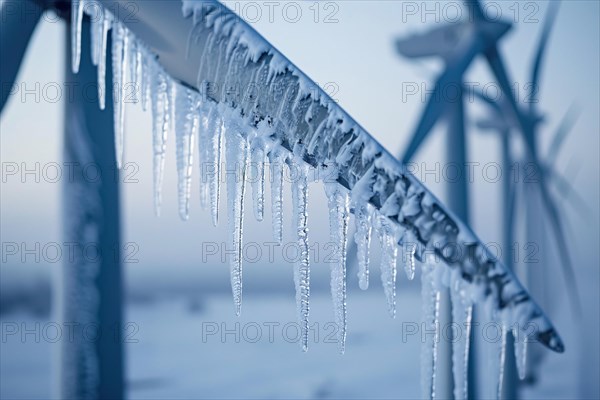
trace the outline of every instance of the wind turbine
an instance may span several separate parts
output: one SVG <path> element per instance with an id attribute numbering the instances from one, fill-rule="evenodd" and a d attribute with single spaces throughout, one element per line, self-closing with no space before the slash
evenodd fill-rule
<path id="1" fill-rule="evenodd" d="M 484 288 L 484 298 L 498 313 L 508 307 L 528 321 L 537 323 L 540 329 L 535 338 L 554 351 L 564 352 L 564 345 L 552 325 L 511 272 L 505 268 L 463 222 L 444 206 L 386 150 L 321 89 L 316 95 L 303 91 L 314 84 L 302 72 L 248 25 L 219 3 L 135 0 L 141 21 L 114 21 L 113 48 L 120 52 L 112 55 L 120 62 L 115 63 L 115 83 L 126 71 L 124 44 L 131 38 L 150 48 L 148 58 L 156 68 L 151 70 L 153 79 L 164 78 L 163 71 L 169 74 L 169 79 L 187 84 L 187 92 L 200 90 L 204 82 L 219 83 L 222 89 L 207 93 L 206 101 L 235 124 L 229 135 L 240 143 L 262 123 L 266 140 L 303 166 L 333 165 L 339 190 L 356 191 L 363 206 L 369 204 L 380 211 L 389 227 L 406 229 L 416 233 L 421 255 L 430 248 L 465 283 L 477 282 L 478 288 Z M 114 186 L 99 187 L 78 182 L 68 190 L 67 204 L 77 207 L 67 221 L 68 228 L 80 239 L 88 237 L 106 244 L 118 237 L 118 181 L 110 176 Z M 82 104 L 78 98 L 68 109 L 67 145 L 70 157 L 84 161 L 93 160 L 115 166 L 113 119 L 110 112 L 92 111 L 98 104 Z M 65 394 L 69 397 L 122 398 L 122 358 L 109 347 L 98 346 L 92 349 L 74 349 L 73 360 L 79 368 L 68 382 L 74 387 Z M 84 310 L 103 322 L 120 315 L 121 297 L 119 263 L 102 265 L 99 272 L 79 281 L 97 286 L 101 298 L 100 307 L 85 305 Z M 74 41 L 73 64 L 83 82 L 94 76 L 88 29 L 81 29 L 81 2 L 57 2 L 67 14 L 71 4 L 73 23 L 71 31 Z M 259 95 L 259 102 L 252 95 L 237 102 L 229 89 L 240 81 L 252 86 L 269 84 L 281 90 Z M 19 33 L 18 23 L 2 24 L 2 48 L 12 55 L 23 54 L 26 43 L 14 49 L 8 39 Z M 345 313 L 345 265 L 331 278 L 337 283 L 336 299 Z M 101 5 L 123 11 L 132 0 L 100 0 Z M 457 245 L 460 256 L 446 254 L 434 245 L 440 241 Z M 152 94 L 156 108 L 166 95 L 166 85 L 159 85 Z M 307 303 L 308 279 L 302 276 L 301 299 Z M 158 109 L 156 121 L 164 128 L 169 115 Z M 306 237 L 305 217 L 300 217 L 298 236 Z M 295 189 L 296 202 L 306 202 L 306 191 Z M 100 357 L 98 365 L 84 358 L 87 350 Z M 241 208 L 233 206 L 236 221 L 241 221 Z M 188 52 L 185 45 L 190 36 L 195 44 Z M 234 191 L 243 200 L 243 190 L 234 185 Z M 232 223 L 234 233 L 241 233 L 241 226 Z M 110 360 L 117 358 L 115 371 L 110 369 Z M 121 374 L 114 382 L 109 381 L 111 374 Z M 76 295 L 81 295 L 77 285 L 71 283 Z M 82 31 L 83 35 L 81 54 L 78 45 Z M 238 285 L 241 295 L 241 264 Z M 190 123 L 178 134 L 187 133 Z M 110 216 L 100 214 L 110 208 Z M 347 208 L 340 200 L 338 209 Z M 94 128 L 95 118 L 102 122 Z M 69 305 L 78 304 L 70 298 Z M 243 155 L 243 144 L 238 150 Z"/>
<path id="2" fill-rule="evenodd" d="M 469 223 L 468 178 L 465 170 L 467 159 L 467 145 L 465 133 L 464 88 L 463 77 L 476 57 L 486 52 L 488 48 L 493 47 L 511 28 L 510 23 L 502 21 L 491 21 L 485 20 L 475 24 L 468 19 L 460 22 L 441 26 L 426 32 L 395 41 L 397 50 L 402 56 L 412 59 L 431 57 L 441 58 L 445 65 L 443 72 L 437 78 L 434 89 L 423 111 L 409 143 L 401 158 L 404 164 L 409 163 L 422 145 L 436 124 L 445 119 L 447 125 L 446 164 L 458 166 L 460 173 L 459 178 L 452 182 L 447 182 L 446 197 L 450 208 L 463 220 Z M 451 370 L 446 370 L 441 381 L 444 394 L 449 397 L 451 393 Z M 450 365 L 451 349 L 448 345 L 439 347 L 439 356 L 448 361 L 444 365 Z M 456 95 L 452 98 L 448 98 L 448 89 L 456 89 Z M 458 393 L 455 387 L 455 397 L 466 397 L 468 392 Z M 449 296 L 445 294 L 443 303 L 448 310 Z M 475 382 L 475 378 L 471 376 L 469 380 L 471 387 Z"/>
<path id="3" fill-rule="evenodd" d="M 547 183 L 549 171 L 545 168 L 539 154 L 538 137 L 538 129 L 542 119 L 537 109 L 537 101 L 530 101 L 528 106 L 520 106 L 510 87 L 510 79 L 497 46 L 493 45 L 487 48 L 485 56 L 502 90 L 503 96 L 506 100 L 506 112 L 515 122 L 526 146 L 526 157 L 524 161 L 527 165 L 533 165 L 537 167 L 535 182 L 529 182 L 528 189 L 540 195 L 543 206 L 550 220 L 558 249 L 565 280 L 569 291 L 574 314 L 578 318 L 581 314 L 581 308 L 578 297 L 578 291 L 574 273 L 563 227 L 563 223 L 554 200 L 550 193 Z M 560 5 L 560 1 L 550 3 L 533 63 L 530 81 L 530 88 L 527 99 L 535 99 L 539 90 L 539 83 L 542 65 L 549 37 Z M 482 11 L 478 0 L 468 0 L 467 4 L 472 8 L 475 22 L 480 23 L 488 20 Z M 536 211 L 536 206 L 530 198 L 528 205 L 531 212 Z"/>

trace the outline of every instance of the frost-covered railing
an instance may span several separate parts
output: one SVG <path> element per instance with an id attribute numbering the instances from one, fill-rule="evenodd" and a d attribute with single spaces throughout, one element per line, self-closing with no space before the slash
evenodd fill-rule
<path id="1" fill-rule="evenodd" d="M 360 288 L 367 288 L 369 273 L 369 249 L 372 231 L 377 232 L 382 248 L 381 277 L 391 316 L 395 314 L 396 264 L 402 250 L 405 272 L 410 280 L 415 276 L 415 258 L 422 262 L 423 321 L 435 327 L 439 310 L 439 291 L 444 285 L 450 288 L 454 322 L 463 321 L 468 330 L 473 303 L 483 304 L 489 317 L 503 326 L 503 339 L 498 345 L 498 366 L 504 357 L 506 334 L 512 329 L 519 368 L 523 371 L 527 340 L 536 340 L 561 353 L 565 347 L 552 325 L 511 272 L 491 254 L 481 241 L 370 135 L 298 69 L 249 26 L 219 2 L 183 0 L 183 14 L 175 18 L 173 8 L 182 6 L 176 1 L 136 1 L 137 19 L 129 22 L 115 17 L 116 11 L 126 13 L 117 0 L 73 0 L 73 69 L 79 68 L 81 19 L 85 11 L 92 17 L 92 59 L 98 66 L 100 104 L 104 104 L 107 33 L 112 28 L 112 55 L 117 163 L 122 164 L 126 86 L 131 83 L 137 89 L 130 94 L 153 114 L 154 179 L 156 212 L 160 210 L 162 181 L 167 137 L 175 135 L 179 184 L 179 209 L 182 219 L 188 219 L 195 141 L 198 136 L 202 176 L 201 202 L 211 209 L 214 224 L 218 223 L 222 148 L 226 156 L 225 167 L 236 175 L 227 181 L 229 224 L 232 243 L 238 254 L 231 262 L 231 280 L 236 311 L 239 315 L 242 302 L 242 254 L 244 201 L 249 173 L 259 177 L 252 180 L 255 217 L 264 219 L 265 166 L 271 169 L 272 214 L 274 237 L 281 242 L 284 166 L 292 171 L 293 216 L 301 258 L 293 267 L 303 348 L 307 350 L 310 284 L 307 217 L 308 183 L 316 178 L 324 181 L 330 210 L 331 239 L 343 250 L 331 269 L 331 284 L 340 348 L 344 352 L 346 329 L 346 279 L 345 252 L 350 213 L 355 214 Z M 456 397 L 465 397 L 468 332 L 453 344 L 453 365 Z M 423 346 L 422 369 L 424 395 L 433 397 L 436 339 L 430 336 Z M 187 28 L 185 39 L 172 43 L 173 33 L 161 35 L 160 31 L 181 30 Z M 502 378 L 498 367 L 498 386 Z"/>

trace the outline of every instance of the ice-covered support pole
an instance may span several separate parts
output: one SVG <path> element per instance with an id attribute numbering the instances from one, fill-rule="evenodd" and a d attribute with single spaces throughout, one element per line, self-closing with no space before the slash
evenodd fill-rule
<path id="1" fill-rule="evenodd" d="M 122 281 L 119 251 L 120 236 L 119 175 L 115 168 L 114 134 L 111 92 L 107 94 L 107 110 L 101 111 L 97 101 L 90 101 L 82 91 L 75 90 L 72 97 L 65 104 L 65 140 L 64 163 L 73 166 L 72 179 L 65 180 L 64 193 L 65 243 L 72 243 L 73 257 L 66 257 L 63 274 L 62 317 L 63 324 L 73 327 L 72 339 L 62 341 L 61 364 L 61 398 L 123 398 L 124 394 L 122 334 Z M 68 67 L 65 79 L 76 87 L 88 87 L 96 82 L 96 69 L 91 63 L 90 48 L 89 21 L 84 18 L 79 73 L 74 75 Z M 84 169 L 93 164 L 100 172 L 97 180 L 86 179 Z M 95 255 L 89 254 L 83 249 L 96 249 Z M 110 80 L 112 74 L 109 67 L 106 74 Z"/>
<path id="2" fill-rule="evenodd" d="M 183 19 L 176 14 L 177 1 L 134 1 L 138 10 L 136 23 L 125 23 L 158 57 L 165 70 L 176 79 L 200 90 L 205 101 L 216 103 L 224 112 L 239 114 L 249 133 L 253 128 L 260 131 L 265 139 L 277 144 L 271 148 L 293 149 L 301 143 L 303 151 L 296 155 L 314 167 L 332 160 L 338 171 L 337 182 L 353 192 L 353 199 L 360 198 L 362 203 L 369 203 L 379 210 L 386 204 L 385 217 L 393 224 L 408 231 L 416 238 L 418 246 L 415 256 L 421 260 L 425 251 L 433 252 L 439 261 L 458 271 L 474 302 L 484 303 L 508 316 L 508 323 L 532 323 L 536 328 L 535 339 L 557 352 L 565 350 L 561 340 L 549 321 L 510 271 L 494 258 L 477 237 L 433 196 L 418 180 L 407 171 L 330 98 L 253 29 L 218 2 L 184 0 L 183 5 Z M 117 4 L 132 3 L 124 0 L 101 0 L 112 8 Z"/>

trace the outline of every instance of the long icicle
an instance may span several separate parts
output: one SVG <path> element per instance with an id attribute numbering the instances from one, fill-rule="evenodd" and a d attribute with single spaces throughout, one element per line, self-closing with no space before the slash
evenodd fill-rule
<path id="1" fill-rule="evenodd" d="M 358 272 L 359 287 L 363 290 L 368 289 L 369 281 L 369 274 L 370 248 L 372 233 L 372 214 L 368 206 L 360 206 L 356 205 L 355 212 L 355 219 L 356 229 L 354 237 L 357 246 Z"/>
<path id="2" fill-rule="evenodd" d="M 206 169 L 207 165 L 210 161 L 210 151 L 211 153 L 210 144 L 212 132 L 211 133 L 210 121 L 211 113 L 209 109 L 210 105 L 205 103 L 204 102 L 199 111 L 201 119 L 198 143 L 198 147 L 200 159 L 200 163 L 201 175 L 199 192 L 200 194 L 200 204 L 203 209 L 208 209 L 210 204 L 210 185 L 208 180 L 203 172 Z"/>
<path id="3" fill-rule="evenodd" d="M 293 210 L 293 228 L 296 234 L 297 243 L 299 247 L 299 256 L 294 267 L 294 277 L 296 292 L 297 311 L 301 329 L 301 339 L 303 351 L 308 351 L 309 321 L 310 279 L 310 266 L 307 219 L 308 185 L 306 166 L 302 160 L 293 159 L 290 164 L 298 173 L 296 179 L 292 184 Z"/>
<path id="4" fill-rule="evenodd" d="M 179 214 L 182 220 L 188 220 L 189 216 L 189 207 L 191 192 L 191 188 L 193 164 L 193 158 L 194 138 L 198 130 L 199 118 L 197 111 L 197 100 L 196 96 L 192 90 L 176 85 L 176 103 L 175 107 L 176 111 L 176 152 L 178 179 L 178 194 Z"/>
<path id="5" fill-rule="evenodd" d="M 457 336 L 452 338 L 452 367 L 454 382 L 454 399 L 468 399 L 468 382 L 467 377 L 471 326 L 472 312 L 472 306 L 470 301 L 463 286 L 462 279 L 457 271 L 453 271 L 452 274 L 450 289 L 452 312 L 452 319 L 458 328 L 456 332 Z"/>
<path id="6" fill-rule="evenodd" d="M 497 400 L 502 399 L 502 388 L 503 384 L 506 354 L 506 346 L 508 330 L 504 324 L 500 324 L 501 333 L 500 340 L 494 343 L 491 343 L 492 354 L 489 360 L 489 370 L 492 377 L 492 381 L 494 384 L 490 386 L 494 392 L 493 394 Z"/>
<path id="7" fill-rule="evenodd" d="M 255 139 L 252 144 L 251 161 L 252 170 L 256 172 L 256 176 L 252 177 L 253 201 L 253 208 L 255 217 L 258 221 L 262 221 L 264 217 L 264 200 L 265 178 L 265 159 L 264 144 L 261 139 Z"/>
<path id="8" fill-rule="evenodd" d="M 154 204 L 156 216 L 160 216 L 160 212 L 162 201 L 162 187 L 164 172 L 166 144 L 170 123 L 169 103 L 168 90 L 169 87 L 166 74 L 156 63 L 152 66 L 150 79 L 152 85 L 151 92 L 151 97 L 153 121 L 153 171 L 154 193 Z"/>
<path id="9" fill-rule="evenodd" d="M 388 306 L 388 311 L 391 317 L 395 319 L 396 309 L 396 286 L 397 264 L 398 247 L 393 233 L 385 220 L 385 217 L 378 215 L 379 223 L 378 231 L 382 248 L 381 271 L 381 279 Z"/>
<path id="10" fill-rule="evenodd" d="M 84 0 L 72 0 L 71 5 L 71 30 L 72 64 L 72 70 L 76 75 L 79 71 L 81 56 L 81 46 L 82 26 L 84 6 Z"/>
<path id="11" fill-rule="evenodd" d="M 337 326 L 337 338 L 339 350 L 342 355 L 345 351 L 345 346 L 347 327 L 346 316 L 347 312 L 346 307 L 346 250 L 349 220 L 349 207 L 350 197 L 348 191 L 333 181 L 324 184 L 326 193 L 328 198 L 330 231 L 330 239 L 335 247 L 336 252 L 336 256 L 331 264 L 331 292 L 333 301 L 334 309 L 335 322 Z"/>
<path id="12" fill-rule="evenodd" d="M 141 102 L 143 111 L 147 111 L 148 105 L 150 103 L 151 93 L 151 85 L 150 80 L 151 74 L 150 69 L 150 58 L 147 54 L 144 48 L 142 46 L 141 51 L 141 64 L 140 68 L 141 76 Z"/>
<path id="13" fill-rule="evenodd" d="M 437 289 L 435 273 L 436 266 L 426 262 L 423 266 L 421 281 L 422 287 L 421 291 L 422 297 L 422 311 L 424 338 L 422 342 L 421 359 L 421 381 L 422 397 L 428 399 L 435 399 L 435 394 L 436 376 L 437 352 L 439 337 L 439 329 L 438 325 L 439 317 L 439 309 L 440 293 Z"/>
<path id="14" fill-rule="evenodd" d="M 106 94 L 107 90 L 113 90 L 106 87 L 106 69 L 108 38 L 108 32 L 112 26 L 113 16 L 107 10 L 103 9 L 101 19 L 101 33 L 99 55 L 97 72 L 98 74 L 98 89 L 99 105 L 101 110 L 105 110 L 106 98 Z"/>
<path id="15" fill-rule="evenodd" d="M 202 171 L 202 180 L 206 179 L 208 180 L 210 199 L 210 206 L 213 225 L 217 227 L 219 215 L 220 189 L 221 177 L 221 165 L 222 143 L 224 132 L 224 128 L 222 119 L 218 112 L 216 106 L 212 106 L 208 114 L 208 132 L 209 137 L 208 152 L 208 159 L 202 160 L 203 166 Z"/>
<path id="16" fill-rule="evenodd" d="M 129 32 L 129 43 L 130 43 L 128 55 L 129 65 L 130 81 L 126 87 L 130 88 L 131 97 L 130 101 L 136 105 L 140 100 L 140 78 L 141 72 L 139 71 L 141 66 L 141 58 L 140 45 L 133 34 Z"/>
<path id="17" fill-rule="evenodd" d="M 90 14 L 91 20 L 90 34 L 91 56 L 92 64 L 98 67 L 100 55 L 102 43 L 103 17 L 104 12 L 102 7 L 97 3 L 92 3 L 95 14 Z"/>
<path id="18" fill-rule="evenodd" d="M 527 374 L 527 356 L 528 338 L 526 332 L 525 332 L 517 327 L 513 328 L 514 346 L 514 350 L 517 369 L 519 377 L 522 380 L 526 378 Z"/>
<path id="19" fill-rule="evenodd" d="M 246 138 L 241 135 L 237 126 L 233 125 L 228 127 L 227 131 L 226 146 L 226 156 L 227 170 L 229 174 L 235 174 L 235 176 L 230 176 L 227 182 L 227 186 L 229 221 L 229 229 L 233 248 L 235 252 L 233 257 L 230 259 L 231 281 L 233 295 L 236 315 L 240 316 L 242 303 L 242 254 L 244 203 L 246 182 L 246 175 L 248 160 L 248 143 Z"/>
<path id="20" fill-rule="evenodd" d="M 271 197 L 272 215 L 273 235 L 274 239 L 277 243 L 281 243 L 283 238 L 283 187 L 283 170 L 285 161 L 285 157 L 279 149 L 274 149 L 269 153 L 269 157 L 271 174 Z"/>
<path id="21" fill-rule="evenodd" d="M 117 166 L 120 170 L 123 162 L 124 140 L 125 106 L 125 99 L 124 86 L 127 79 L 128 68 L 129 40 L 129 36 L 127 30 L 118 20 L 113 21 L 112 48 L 114 98 L 114 102 L 115 145 Z"/>
<path id="22" fill-rule="evenodd" d="M 415 261 L 416 243 L 416 239 L 415 241 L 405 242 L 403 246 L 403 261 L 405 273 L 409 280 L 413 280 L 416 272 Z"/>

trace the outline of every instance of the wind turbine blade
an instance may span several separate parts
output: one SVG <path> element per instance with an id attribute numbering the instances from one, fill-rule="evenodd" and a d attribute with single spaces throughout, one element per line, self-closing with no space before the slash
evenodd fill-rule
<path id="1" fill-rule="evenodd" d="M 266 129 L 261 134 L 280 149 L 294 154 L 295 158 L 316 167 L 333 163 L 338 183 L 348 189 L 365 207 L 367 202 L 380 211 L 386 222 L 398 229 L 409 229 L 416 239 L 417 257 L 424 257 L 431 248 L 442 262 L 457 271 L 466 284 L 475 285 L 484 298 L 479 299 L 500 313 L 508 309 L 509 326 L 515 323 L 534 323 L 538 328 L 535 339 L 554 351 L 564 352 L 563 342 L 551 322 L 519 282 L 515 275 L 502 264 L 462 221 L 448 209 L 392 155 L 320 88 L 248 24 L 220 3 L 184 0 L 182 13 L 181 3 L 176 1 L 135 1 L 139 11 L 136 22 L 127 25 L 155 54 L 167 73 L 199 91 L 205 82 L 214 83 L 215 90 L 203 93 L 206 101 L 235 118 L 239 136 L 255 130 L 259 121 L 270 121 L 259 126 Z M 236 97 L 237 93 L 229 89 L 239 87 L 241 81 L 243 87 L 261 88 L 258 103 L 255 96 Z M 187 59 L 186 44 L 190 32 L 194 32 L 198 45 L 191 48 Z M 444 253 L 447 244 L 457 251 L 452 254 Z M 115 0 L 102 0 L 103 5 L 115 4 Z M 118 4 L 130 4 L 132 0 L 119 0 Z"/>
<path id="2" fill-rule="evenodd" d="M 562 175 L 557 171 L 549 168 L 545 171 L 549 177 L 551 182 L 555 185 L 564 199 L 571 204 L 577 213 L 584 219 L 588 217 L 592 212 L 592 211 L 585 200 L 576 190 L 570 182 Z"/>
<path id="3" fill-rule="evenodd" d="M 465 4 L 469 13 L 469 18 L 472 18 L 474 22 L 483 21 L 487 19 L 483 13 L 479 0 L 465 0 Z"/>
<path id="4" fill-rule="evenodd" d="M 582 315 L 582 309 L 579 298 L 579 292 L 574 270 L 572 265 L 569 251 L 564 233 L 560 216 L 546 185 L 545 180 L 542 173 L 542 180 L 539 185 L 545 207 L 548 213 L 552 228 L 558 248 L 561 266 L 566 284 L 570 295 L 573 311 L 579 319 Z"/>
<path id="5" fill-rule="evenodd" d="M 11 88 L 16 78 L 23 58 L 33 33 L 44 10 L 37 2 L 18 0 L 5 0 L 0 2 L 0 50 L 2 57 L 0 64 L 0 82 L 2 82 L 2 88 L 0 96 L 0 113 L 6 103 L 11 92 Z"/>
<path id="6" fill-rule="evenodd" d="M 530 100 L 530 106 L 532 109 L 535 105 L 534 98 L 537 94 L 539 90 L 539 83 L 541 71 L 541 67 L 547 46 L 548 40 L 560 6 L 560 0 L 558 0 L 549 2 L 547 14 L 544 23 L 541 36 L 538 45 L 534 61 L 530 83 L 531 83 L 530 96 L 528 97 Z"/>
<path id="7" fill-rule="evenodd" d="M 570 132 L 578 119 L 581 112 L 580 108 L 574 105 L 572 105 L 567 112 L 563 118 L 556 132 L 549 149 L 547 160 L 548 164 L 552 164 L 556 161 L 559 152 L 563 143 L 567 136 Z"/>
<path id="8" fill-rule="evenodd" d="M 406 164 L 410 162 L 442 115 L 444 110 L 444 106 L 441 94 L 442 87 L 445 80 L 443 74 L 436 84 L 435 88 L 420 118 L 417 126 L 409 144 L 401 158 L 402 162 Z"/>

